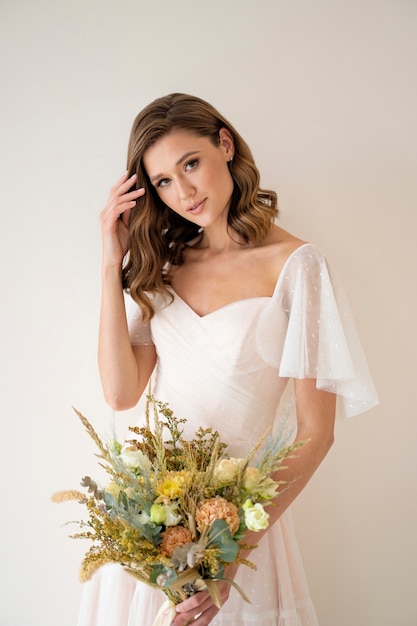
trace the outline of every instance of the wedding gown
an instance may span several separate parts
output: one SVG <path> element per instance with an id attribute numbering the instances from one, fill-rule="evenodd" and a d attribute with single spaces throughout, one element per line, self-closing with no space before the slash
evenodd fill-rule
<path id="1" fill-rule="evenodd" d="M 337 414 L 348 417 L 362 412 L 377 404 L 377 397 L 348 306 L 340 286 L 330 274 L 326 261 L 316 247 L 305 243 L 289 256 L 279 277 L 272 297 L 255 297 L 234 302 L 204 316 L 199 316 L 173 291 L 174 300 L 168 307 L 160 295 L 155 298 L 156 313 L 149 326 L 142 324 L 138 307 L 131 300 L 128 307 L 129 327 L 132 344 L 155 343 L 159 359 L 151 383 L 155 398 L 168 402 L 177 417 L 187 418 L 184 435 L 191 438 L 199 426 L 216 428 L 228 444 L 231 456 L 244 456 L 267 429 L 284 422 L 287 428 L 295 424 L 292 379 L 310 377 L 317 379 L 317 387 L 337 394 Z M 245 603 L 232 587 L 229 599 L 213 621 L 212 626 L 317 626 L 318 622 L 310 596 L 291 521 L 291 515 L 288 510 L 268 531 L 250 557 L 257 567 L 256 571 L 244 566 L 239 568 L 236 580 L 251 600 L 251 604 Z M 84 587 L 78 626 L 151 626 L 165 595 L 138 582 L 115 564 L 102 567 Z"/>

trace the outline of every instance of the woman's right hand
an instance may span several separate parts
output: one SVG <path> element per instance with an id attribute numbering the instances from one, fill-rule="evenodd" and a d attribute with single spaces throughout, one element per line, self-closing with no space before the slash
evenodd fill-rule
<path id="1" fill-rule="evenodd" d="M 128 178 L 127 171 L 112 188 L 110 192 L 108 201 L 100 216 L 103 245 L 103 264 L 107 266 L 113 266 L 120 269 L 123 259 L 128 249 L 129 234 L 128 229 L 131 212 L 135 207 L 137 198 L 143 196 L 145 192 L 145 188 L 131 190 L 136 181 L 136 174 Z"/>

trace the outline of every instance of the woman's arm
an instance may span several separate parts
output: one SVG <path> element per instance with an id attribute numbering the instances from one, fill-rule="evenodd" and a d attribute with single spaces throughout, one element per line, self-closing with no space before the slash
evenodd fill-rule
<path id="1" fill-rule="evenodd" d="M 108 202 L 100 216 L 103 245 L 102 280 L 102 295 L 100 321 L 98 358 L 100 374 L 105 398 L 114 410 L 124 410 L 130 408 L 136 404 L 145 388 L 156 362 L 155 346 L 147 345 L 132 347 L 129 336 L 122 284 L 122 262 L 128 248 L 128 225 L 131 211 L 136 206 L 136 199 L 145 193 L 143 189 L 129 191 L 136 180 L 136 176 L 128 178 L 126 173 L 111 190 Z"/>
<path id="2" fill-rule="evenodd" d="M 274 523 L 303 489 L 329 451 L 334 441 L 334 429 L 336 402 L 336 395 L 332 393 L 318 390 L 316 386 L 316 380 L 311 378 L 294 380 L 297 417 L 297 433 L 295 441 L 306 441 L 307 443 L 294 452 L 294 458 L 285 460 L 284 464 L 288 468 L 279 471 L 272 477 L 276 480 L 282 480 L 286 482 L 273 505 L 267 509 L 270 516 L 270 522 Z M 259 542 L 259 533 L 255 533 L 258 537 Z"/>
<path id="3" fill-rule="evenodd" d="M 274 524 L 302 490 L 328 452 L 333 442 L 336 398 L 334 394 L 316 389 L 316 379 L 311 379 L 294 380 L 297 411 L 297 421 L 298 427 L 296 441 L 309 441 L 294 453 L 294 458 L 284 460 L 286 468 L 278 471 L 272 476 L 275 480 L 286 481 L 277 497 L 267 509 L 270 516 L 269 528 Z M 219 611 L 212 601 L 208 592 L 199 592 L 177 606 L 178 613 L 171 626 L 182 626 L 197 615 L 202 614 L 192 623 L 196 626 L 207 626 Z M 248 545 L 256 545 L 268 530 L 262 531 L 245 533 L 244 543 Z M 223 602 L 227 601 L 230 591 L 230 585 L 226 582 L 219 582 L 218 586 Z M 235 577 L 238 566 L 234 564 L 225 569 L 225 577 L 231 579 Z M 244 558 L 250 558 L 250 550 L 240 551 L 240 556 Z"/>
<path id="4" fill-rule="evenodd" d="M 132 347 L 130 342 L 120 272 L 115 270 L 103 270 L 102 302 L 101 307 L 99 338 L 99 348 L 98 352 L 100 373 L 103 390 L 106 401 L 114 410 L 126 410 L 136 405 L 147 384 L 156 362 L 156 354 L 154 345 L 141 345 Z"/>

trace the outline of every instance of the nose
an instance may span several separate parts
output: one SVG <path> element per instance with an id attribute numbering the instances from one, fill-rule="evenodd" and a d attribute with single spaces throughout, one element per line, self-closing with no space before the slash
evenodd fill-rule
<path id="1" fill-rule="evenodd" d="M 194 197 L 196 189 L 194 185 L 188 180 L 184 177 L 177 180 L 177 191 L 179 199 L 183 201 L 188 200 Z"/>

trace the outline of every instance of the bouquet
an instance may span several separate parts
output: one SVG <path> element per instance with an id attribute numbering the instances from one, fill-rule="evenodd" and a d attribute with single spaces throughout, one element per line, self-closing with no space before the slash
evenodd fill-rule
<path id="1" fill-rule="evenodd" d="M 164 592 L 172 607 L 199 590 L 207 589 L 219 609 L 222 603 L 215 581 L 224 580 L 224 568 L 230 563 L 241 563 L 254 567 L 252 563 L 240 557 L 238 552 L 243 548 L 254 548 L 243 543 L 246 529 L 257 531 L 268 527 L 269 515 L 265 509 L 277 495 L 283 481 L 272 480 L 271 476 L 302 443 L 288 445 L 281 432 L 267 440 L 265 435 L 245 458 L 230 458 L 218 432 L 200 428 L 191 440 L 183 439 L 181 426 L 186 420 L 177 418 L 167 404 L 148 394 L 145 426 L 129 428 L 135 437 L 121 445 L 116 439 L 104 444 L 86 417 L 76 411 L 87 432 L 97 445 L 102 466 L 110 476 L 109 482 L 103 487 L 86 475 L 81 482 L 87 493 L 76 490 L 58 492 L 52 496 L 52 501 L 78 500 L 86 507 L 87 519 L 77 522 L 81 531 L 71 537 L 88 539 L 92 542 L 81 564 L 80 581 L 87 581 L 99 567 L 109 562 L 118 563 L 137 579 Z M 233 580 L 227 581 L 237 588 L 246 601 L 250 601 Z"/>

